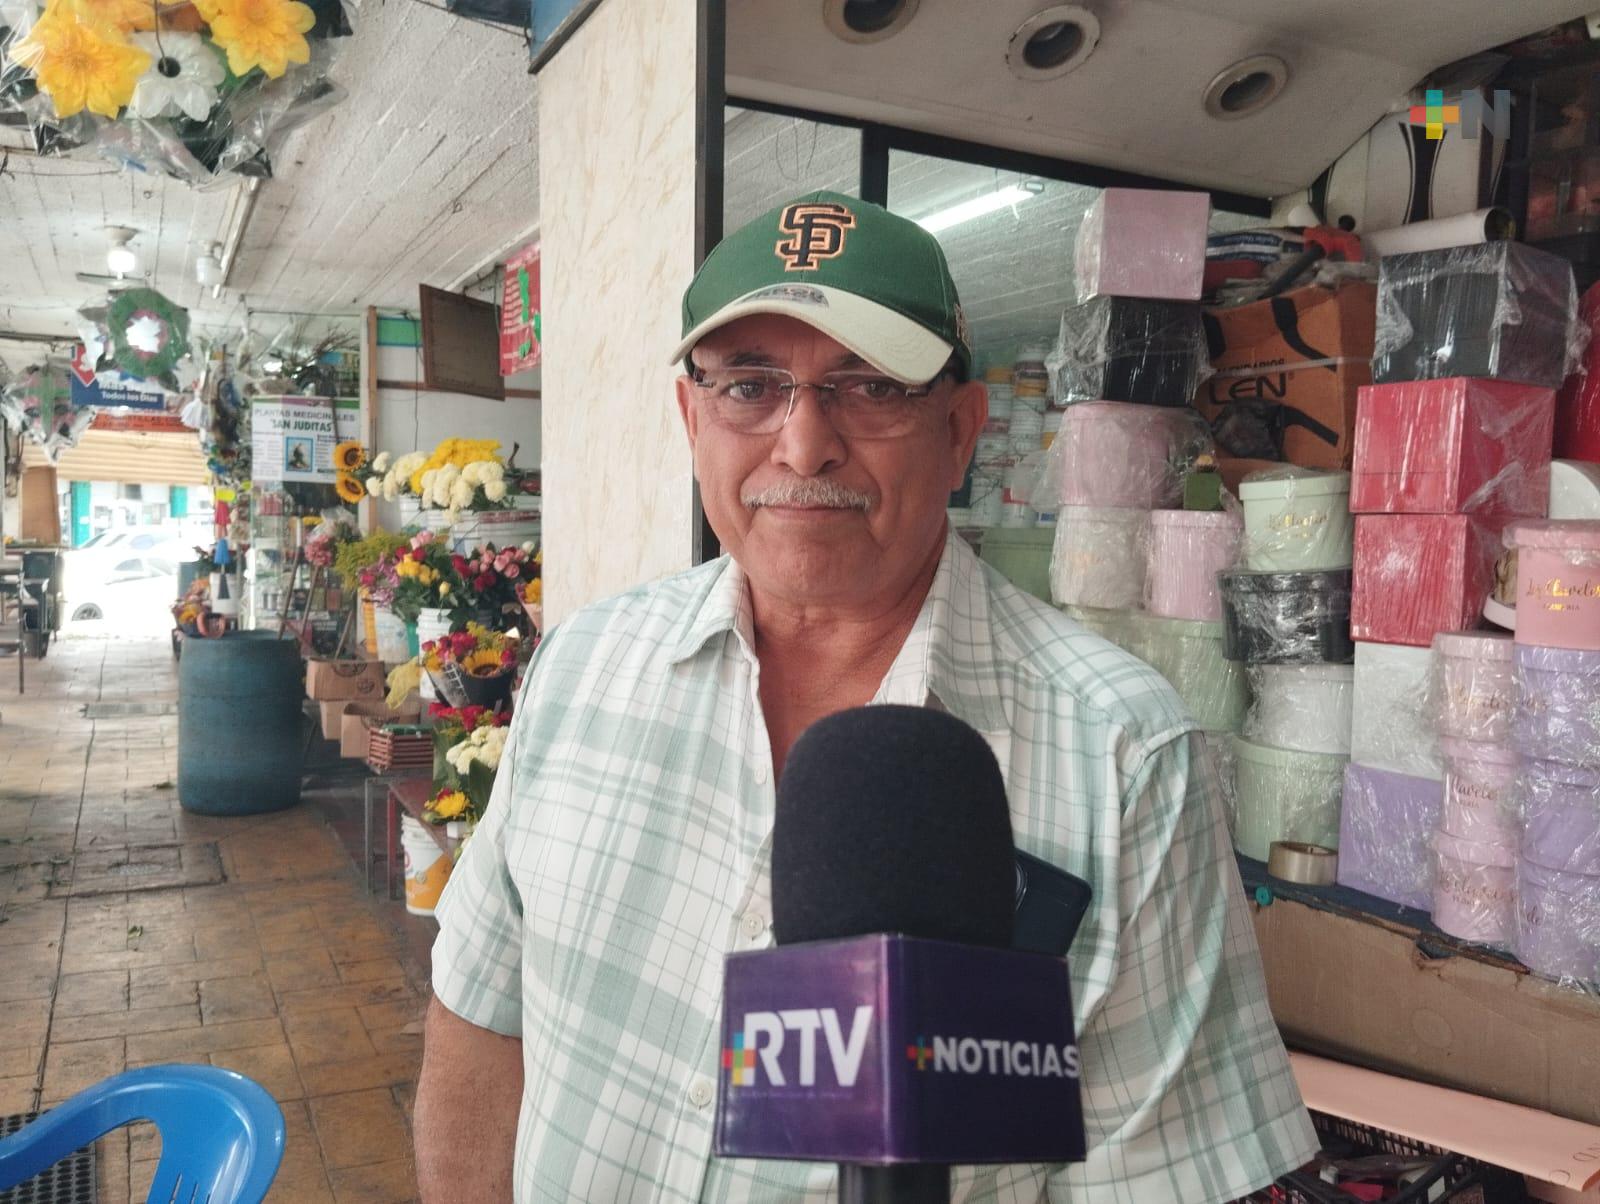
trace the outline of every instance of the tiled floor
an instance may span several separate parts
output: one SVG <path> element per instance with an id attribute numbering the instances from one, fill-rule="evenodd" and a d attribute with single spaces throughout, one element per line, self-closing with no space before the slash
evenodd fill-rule
<path id="1" fill-rule="evenodd" d="M 89 720 L 81 712 L 89 701 L 174 701 L 177 671 L 164 639 L 62 640 L 28 670 L 28 694 L 16 698 L 13 661 L 0 656 L 0 1001 L 6 1038 L 0 1045 L 0 1114 L 46 1107 L 121 1069 L 163 1062 L 206 1062 L 239 1070 L 265 1085 L 281 1103 L 287 1120 L 288 1149 L 270 1200 L 296 1204 L 388 1204 L 415 1198 L 408 1123 L 427 993 L 427 921 L 408 920 L 399 904 L 368 895 L 341 835 L 360 806 L 355 778 L 314 793 L 300 807 L 272 815 L 222 819 L 190 815 L 177 801 L 177 715 Z M 109 846 L 194 845 L 215 842 L 225 877 L 220 883 L 71 897 L 75 855 Z M 101 1201 L 142 1201 L 160 1150 L 154 1130 L 147 1126 L 102 1142 Z"/>

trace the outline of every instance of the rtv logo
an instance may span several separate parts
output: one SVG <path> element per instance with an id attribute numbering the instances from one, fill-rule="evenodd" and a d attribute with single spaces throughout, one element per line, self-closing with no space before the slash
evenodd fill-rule
<path id="1" fill-rule="evenodd" d="M 843 1088 L 853 1087 L 859 1074 L 872 1024 L 873 1009 L 869 1004 L 856 1007 L 846 1035 L 836 1008 L 749 1012 L 745 1015 L 743 1029 L 734 1035 L 732 1045 L 722 1051 L 722 1067 L 730 1072 L 732 1086 L 752 1086 L 758 1083 L 758 1067 L 772 1087 L 788 1086 L 783 1057 L 790 1033 L 799 1034 L 795 1086 L 813 1087 L 817 1080 L 818 1032 L 822 1034 L 834 1080 Z"/>

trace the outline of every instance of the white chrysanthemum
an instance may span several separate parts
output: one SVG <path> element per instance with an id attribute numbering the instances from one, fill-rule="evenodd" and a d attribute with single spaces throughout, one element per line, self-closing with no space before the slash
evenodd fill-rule
<path id="1" fill-rule="evenodd" d="M 503 481 L 499 480 L 492 480 L 485 483 L 483 487 L 485 495 L 490 502 L 500 502 L 506 497 L 507 489 Z"/>
<path id="2" fill-rule="evenodd" d="M 384 484 L 383 479 L 378 476 L 372 476 L 367 479 L 365 484 L 368 494 L 372 496 L 378 496 L 382 492 Z"/>
<path id="3" fill-rule="evenodd" d="M 493 480 L 503 480 L 505 473 L 504 466 L 497 460 L 482 461 L 482 477 L 485 482 Z"/>
<path id="4" fill-rule="evenodd" d="M 216 105 L 219 87 L 225 76 L 222 57 L 197 34 L 172 31 L 157 37 L 153 34 L 133 34 L 131 40 L 150 56 L 150 66 L 138 82 L 128 107 L 133 114 L 147 119 L 182 114 L 196 121 L 203 121 Z"/>
<path id="5" fill-rule="evenodd" d="M 387 471 L 391 457 L 388 451 L 378 453 L 374 458 L 371 467 L 374 472 L 381 474 Z"/>
<path id="6" fill-rule="evenodd" d="M 399 494 L 399 488 L 396 482 L 392 480 L 385 480 L 383 487 L 383 496 L 386 501 L 392 502 L 396 500 Z"/>
<path id="7" fill-rule="evenodd" d="M 484 461 L 473 461 L 464 466 L 461 471 L 461 479 L 474 486 L 482 483 L 484 478 L 482 472 Z"/>
<path id="8" fill-rule="evenodd" d="M 464 509 L 470 507 L 474 499 L 475 491 L 473 486 L 463 479 L 458 479 L 449 487 L 448 503 L 451 508 L 458 509 Z"/>

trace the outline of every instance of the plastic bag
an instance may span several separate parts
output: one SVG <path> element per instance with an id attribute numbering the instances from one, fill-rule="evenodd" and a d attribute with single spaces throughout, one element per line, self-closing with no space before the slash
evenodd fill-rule
<path id="1" fill-rule="evenodd" d="M 1199 306 L 1192 304 L 1141 300 L 1124 297 L 1102 297 L 1067 308 L 1061 318 L 1057 343 L 1046 362 L 1050 374 L 1051 392 L 1059 404 L 1104 400 L 1187 407 L 1211 371 Z"/>
<path id="2" fill-rule="evenodd" d="M 1254 744 L 1283 749 L 1343 756 L 1351 756 L 1352 706 L 1354 691 L 1354 668 L 1348 665 L 1322 664 L 1298 665 L 1254 665 L 1248 670 L 1253 703 L 1243 725 L 1242 735 Z"/>
<path id="3" fill-rule="evenodd" d="M 1239 730 L 1249 704 L 1250 686 L 1244 665 L 1224 657 L 1225 634 L 1221 624 L 1165 618 L 1135 612 L 1130 618 L 1135 637 L 1134 651 L 1172 685 L 1203 731 L 1230 732 Z"/>
<path id="4" fill-rule="evenodd" d="M 352 31 L 341 0 L 208 0 L 170 4 L 160 0 L 109 0 L 89 6 L 80 0 L 50 0 L 40 8 L 28 0 L 11 0 L 14 22 L 0 39 L 0 112 L 11 111 L 28 123 L 39 153 L 92 155 L 131 169 L 160 172 L 200 186 L 232 175 L 271 176 L 271 154 L 290 131 L 323 112 L 343 96 L 330 79 L 340 39 Z"/>
<path id="5" fill-rule="evenodd" d="M 1439 780 L 1443 775 L 1429 699 L 1433 670 L 1433 656 L 1431 648 L 1363 642 L 1355 646 L 1353 726 L 1351 752 L 1354 759 L 1363 765 L 1405 775 Z"/>
<path id="6" fill-rule="evenodd" d="M 1565 259 L 1515 242 L 1493 242 L 1440 250 L 1387 256 L 1381 260 L 1373 380 L 1378 383 L 1459 377 L 1492 377 L 1556 389 L 1581 365 L 1588 332 L 1578 319 L 1578 297 L 1571 267 Z"/>
<path id="7" fill-rule="evenodd" d="M 1362 388 L 1358 408 L 1350 507 L 1356 513 L 1481 513 L 1522 517 L 1545 516 L 1550 499 L 1550 468 L 1555 402 L 1550 389 L 1508 381 L 1458 377 L 1435 381 L 1404 382 Z"/>
<path id="8" fill-rule="evenodd" d="M 1150 512 L 1144 509 L 1078 506 L 1064 506 L 1058 511 L 1051 562 L 1051 595 L 1056 604 L 1115 609 L 1136 609 L 1143 599 Z"/>
<path id="9" fill-rule="evenodd" d="M 1351 763 L 1345 774 L 1340 827 L 1338 883 L 1408 907 L 1430 910 L 1433 902 L 1434 872 L 1433 844 L 1441 807 L 1443 787 L 1438 780 L 1413 777 Z"/>
<path id="10" fill-rule="evenodd" d="M 39 446 L 51 462 L 57 460 L 61 452 L 75 445 L 93 420 L 93 410 L 73 408 L 70 403 L 70 364 L 61 357 L 48 357 L 44 363 L 30 366 L 0 392 L 0 419 L 27 440 Z"/>

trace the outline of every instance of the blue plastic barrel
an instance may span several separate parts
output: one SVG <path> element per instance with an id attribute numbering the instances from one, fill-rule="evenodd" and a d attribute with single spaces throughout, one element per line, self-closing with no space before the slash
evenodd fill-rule
<path id="1" fill-rule="evenodd" d="M 304 744 L 302 663 L 296 642 L 265 631 L 245 631 L 214 638 L 186 638 L 179 666 L 179 802 L 188 811 L 209 815 L 248 815 L 284 809 L 299 802 Z"/>

